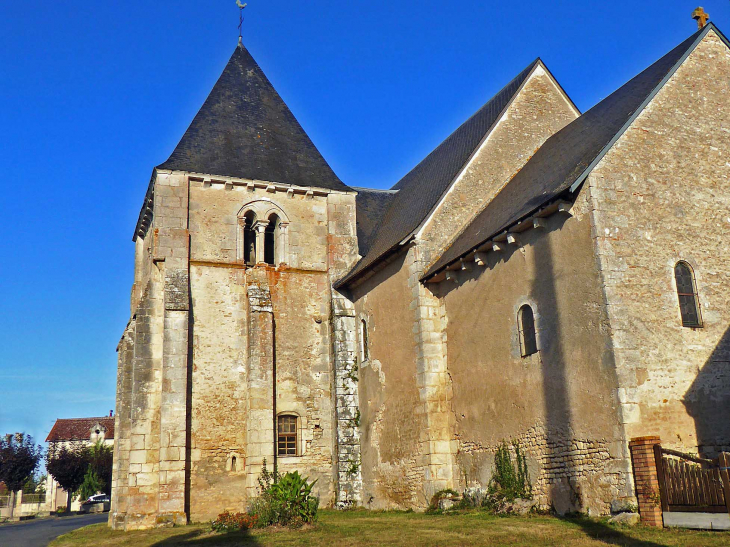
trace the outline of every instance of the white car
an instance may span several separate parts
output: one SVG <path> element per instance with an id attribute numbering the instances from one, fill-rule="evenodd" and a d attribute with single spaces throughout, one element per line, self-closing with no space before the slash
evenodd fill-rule
<path id="1" fill-rule="evenodd" d="M 105 494 L 98 494 L 89 497 L 82 505 L 89 505 L 99 503 L 110 502 L 109 496 Z"/>

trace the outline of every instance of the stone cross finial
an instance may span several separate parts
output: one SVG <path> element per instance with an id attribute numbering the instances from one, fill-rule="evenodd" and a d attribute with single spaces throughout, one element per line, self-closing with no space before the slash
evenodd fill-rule
<path id="1" fill-rule="evenodd" d="M 698 25 L 698 29 L 703 29 L 710 17 L 704 10 L 703 7 L 697 7 L 692 14 L 692 18 L 696 20 Z"/>

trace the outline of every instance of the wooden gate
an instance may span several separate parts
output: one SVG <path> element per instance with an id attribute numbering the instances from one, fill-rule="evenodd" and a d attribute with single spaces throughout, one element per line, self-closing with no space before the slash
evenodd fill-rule
<path id="1" fill-rule="evenodd" d="M 654 450 L 664 524 L 666 526 L 677 526 L 710 529 L 730 529 L 730 453 L 721 453 L 717 459 L 706 459 L 663 448 L 659 445 L 655 445 Z"/>

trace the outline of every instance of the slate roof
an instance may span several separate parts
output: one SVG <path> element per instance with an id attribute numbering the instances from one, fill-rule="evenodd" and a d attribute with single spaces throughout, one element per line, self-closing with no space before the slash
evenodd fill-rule
<path id="1" fill-rule="evenodd" d="M 348 187 L 342 183 L 324 159 L 246 48 L 239 44 L 218 81 L 170 157 L 157 169 L 176 170 L 205 174 L 253 179 L 334 190 L 349 191 Z"/>
<path id="2" fill-rule="evenodd" d="M 494 126 L 532 71 L 541 61 L 537 58 L 479 110 L 456 130 L 392 188 L 398 192 L 380 221 L 378 231 L 373 235 L 366 254 L 344 278 L 337 283 L 338 287 L 346 284 L 387 254 L 413 233 L 428 216 L 486 136 Z"/>
<path id="3" fill-rule="evenodd" d="M 429 278 L 523 218 L 527 217 L 541 206 L 576 188 L 650 100 L 710 29 L 715 29 L 722 38 L 722 34 L 711 24 L 690 37 L 655 63 L 547 140 L 526 164 L 463 232 L 425 275 L 423 279 Z"/>
<path id="4" fill-rule="evenodd" d="M 96 425 L 99 424 L 106 428 L 105 439 L 114 439 L 114 417 L 92 417 L 88 418 L 68 419 L 57 419 L 53 427 L 46 438 L 46 442 L 90 440 L 91 428 Z"/>
<path id="5" fill-rule="evenodd" d="M 396 195 L 397 191 L 389 190 L 375 190 L 364 188 L 352 188 L 357 191 L 356 202 L 356 217 L 358 244 L 358 250 L 361 257 L 366 255 L 372 241 L 372 237 L 385 213 Z"/>

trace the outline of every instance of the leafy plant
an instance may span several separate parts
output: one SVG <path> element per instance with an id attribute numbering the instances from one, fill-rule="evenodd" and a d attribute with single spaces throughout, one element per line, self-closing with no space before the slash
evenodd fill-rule
<path id="1" fill-rule="evenodd" d="M 529 477 L 525 455 L 517 441 L 512 442 L 512 446 L 515 453 L 515 461 L 513 461 L 509 446 L 505 440 L 495 452 L 494 471 L 487 490 L 487 495 L 482 503 L 487 506 L 498 510 L 504 503 L 512 502 L 517 499 L 532 499 L 532 487 Z"/>
<path id="2" fill-rule="evenodd" d="M 280 479 L 280 475 L 275 468 L 273 472 L 269 472 L 267 468 L 267 462 L 264 457 L 262 468 L 262 474 L 257 479 L 259 486 L 259 491 L 261 495 L 268 490 L 272 485 Z"/>
<path id="3" fill-rule="evenodd" d="M 349 476 L 353 476 L 356 475 L 360 468 L 360 464 L 358 460 L 350 458 L 347 463 L 349 464 L 347 469 L 346 472 Z"/>
<path id="4" fill-rule="evenodd" d="M 253 528 L 256 524 L 257 520 L 257 516 L 244 513 L 232 513 L 228 511 L 223 511 L 212 523 L 212 530 L 221 533 L 226 533 Z"/>
<path id="5" fill-rule="evenodd" d="M 256 525 L 261 527 L 273 525 L 296 526 L 312 522 L 316 519 L 319 506 L 319 498 L 312 494 L 313 488 L 317 481 L 309 482 L 307 477 L 301 476 L 297 471 L 280 475 L 275 471 L 269 474 L 265 462 L 259 479 L 260 495 L 253 501 L 249 510 L 250 515 L 257 517 Z"/>

